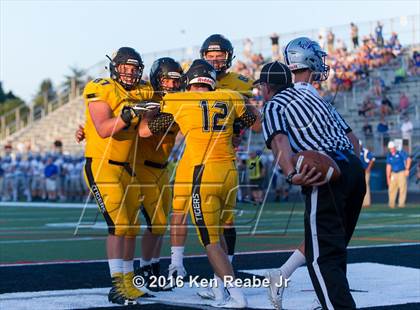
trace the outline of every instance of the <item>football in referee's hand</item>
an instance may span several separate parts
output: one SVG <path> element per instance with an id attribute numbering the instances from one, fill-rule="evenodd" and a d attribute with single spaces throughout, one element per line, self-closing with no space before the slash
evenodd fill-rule
<path id="1" fill-rule="evenodd" d="M 341 174 L 340 169 L 334 160 L 329 156 L 321 152 L 308 150 L 309 151 L 302 151 L 293 155 L 292 159 L 296 169 L 299 174 L 305 165 L 308 165 L 308 171 L 314 167 L 315 167 L 317 172 L 321 172 L 322 174 L 320 181 L 326 178 L 330 181 L 334 181 L 338 180 Z"/>

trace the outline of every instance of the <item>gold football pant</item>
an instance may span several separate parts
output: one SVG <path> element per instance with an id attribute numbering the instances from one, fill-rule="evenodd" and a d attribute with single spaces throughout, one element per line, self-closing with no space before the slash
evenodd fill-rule
<path id="1" fill-rule="evenodd" d="M 140 184 L 142 194 L 144 198 L 142 204 L 142 212 L 146 220 L 148 229 L 155 235 L 163 235 L 167 228 L 167 220 L 170 208 L 172 197 L 172 191 L 169 182 L 169 174 L 166 165 L 162 165 L 148 161 L 143 164 L 136 164 L 135 168 L 135 172 Z"/>
<path id="2" fill-rule="evenodd" d="M 229 224 L 233 222 L 234 208 L 236 204 L 236 200 L 238 181 L 237 170 L 233 162 L 214 162 L 203 165 L 194 166 L 187 169 L 182 163 L 178 169 L 174 187 L 173 212 L 180 212 L 185 213 L 189 211 L 194 224 L 195 224 L 200 241 L 205 246 L 211 243 L 215 243 L 219 242 L 225 224 Z"/>
<path id="3" fill-rule="evenodd" d="M 134 236 L 138 235 L 140 228 L 140 223 L 138 218 L 139 206 L 141 203 L 141 196 L 140 187 L 128 163 L 124 163 L 100 158 L 86 158 L 85 168 L 84 170 L 87 183 L 108 226 L 109 234 L 120 236 Z"/>

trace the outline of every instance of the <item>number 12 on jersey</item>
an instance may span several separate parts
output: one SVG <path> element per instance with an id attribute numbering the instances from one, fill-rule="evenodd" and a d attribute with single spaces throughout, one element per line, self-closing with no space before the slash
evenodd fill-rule
<path id="1" fill-rule="evenodd" d="M 203 120 L 203 131 L 209 132 L 210 130 L 214 132 L 221 131 L 225 131 L 225 126 L 224 124 L 220 125 L 218 121 L 223 121 L 224 123 L 224 120 L 228 114 L 228 107 L 226 103 L 224 102 L 215 102 L 213 107 L 216 108 L 220 109 L 220 112 L 217 112 L 213 114 L 211 127 L 210 129 L 210 113 L 208 103 L 208 101 L 204 100 L 200 101 L 200 106 L 202 110 Z"/>

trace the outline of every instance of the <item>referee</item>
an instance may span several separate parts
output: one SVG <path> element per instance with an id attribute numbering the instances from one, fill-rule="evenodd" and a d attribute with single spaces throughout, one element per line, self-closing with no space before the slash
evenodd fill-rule
<path id="1" fill-rule="evenodd" d="M 302 192 L 305 197 L 305 242 L 304 253 L 311 280 L 323 309 L 355 309 L 356 305 L 351 295 L 346 275 L 346 249 L 355 228 L 365 193 L 364 171 L 359 158 L 354 154 L 358 152 L 358 140 L 349 127 L 334 108 L 321 97 L 310 83 L 326 79 L 328 75 L 328 68 L 324 61 L 325 54 L 317 43 L 307 38 L 298 38 L 290 42 L 285 49 L 285 59 L 288 66 L 278 62 L 269 63 L 263 67 L 259 78 L 256 82 L 259 86 L 266 103 L 264 110 L 263 132 L 267 147 L 271 148 L 278 163 L 285 174 L 289 183 L 302 186 Z M 321 174 L 305 166 L 300 173 L 296 171 L 291 159 L 293 154 L 305 150 L 312 150 L 325 152 L 336 161 L 341 170 L 341 176 L 338 181 L 329 183 L 319 178 Z M 273 274 L 268 273 L 270 284 L 270 299 L 277 308 L 281 308 L 281 294 L 273 286 Z M 293 84 L 290 70 L 292 70 L 295 78 L 295 84 Z"/>

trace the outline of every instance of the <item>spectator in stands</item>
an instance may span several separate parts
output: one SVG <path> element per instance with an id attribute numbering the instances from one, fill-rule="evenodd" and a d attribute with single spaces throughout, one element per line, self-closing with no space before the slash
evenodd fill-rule
<path id="1" fill-rule="evenodd" d="M 398 84 L 402 82 L 403 82 L 406 77 L 407 74 L 403 66 L 400 66 L 395 72 L 395 77 L 394 84 Z"/>
<path id="2" fill-rule="evenodd" d="M 402 92 L 401 91 L 400 96 L 398 111 L 401 113 L 403 113 L 408 109 L 409 105 L 409 100 L 407 96 L 406 96 L 404 92 Z"/>
<path id="3" fill-rule="evenodd" d="M 252 49 L 253 43 L 251 39 L 250 38 L 246 38 L 243 43 L 243 51 L 244 55 L 246 58 L 250 58 L 252 54 Z"/>
<path id="4" fill-rule="evenodd" d="M 413 60 L 415 67 L 415 75 L 419 75 L 420 73 L 420 53 L 416 51 L 413 54 Z"/>
<path id="5" fill-rule="evenodd" d="M 383 26 L 379 20 L 377 23 L 377 26 L 375 27 L 376 41 L 378 47 L 383 47 L 384 45 L 383 30 Z"/>
<path id="6" fill-rule="evenodd" d="M 419 51 L 414 51 L 413 54 L 412 58 L 409 59 L 408 64 L 408 72 L 410 76 L 415 76 L 420 74 L 420 53 L 417 52 Z"/>
<path id="7" fill-rule="evenodd" d="M 335 53 L 334 52 L 334 47 L 335 37 L 334 33 L 330 30 L 327 35 L 327 50 L 329 54 Z"/>
<path id="8" fill-rule="evenodd" d="M 419 184 L 420 182 L 420 161 L 418 161 L 416 169 L 416 184 Z"/>
<path id="9" fill-rule="evenodd" d="M 341 53 L 345 53 L 347 51 L 347 47 L 344 41 L 340 38 L 338 38 L 337 41 L 336 48 L 336 52 Z"/>
<path id="10" fill-rule="evenodd" d="M 394 110 L 393 106 L 391 102 L 388 97 L 384 94 L 383 93 L 381 104 L 381 114 L 382 116 L 386 116 L 392 113 Z"/>
<path id="11" fill-rule="evenodd" d="M 358 27 L 352 22 L 350 23 L 351 29 L 351 38 L 353 45 L 353 49 L 355 49 L 359 47 L 358 36 Z"/>
<path id="12" fill-rule="evenodd" d="M 375 96 L 382 97 L 382 95 L 384 88 L 385 84 L 383 80 L 379 78 L 376 78 L 374 82 L 373 91 Z"/>
<path id="13" fill-rule="evenodd" d="M 370 173 L 376 159 L 373 154 L 373 153 L 368 150 L 368 149 L 364 147 L 361 140 L 359 140 L 360 150 L 360 159 L 365 170 L 366 192 L 363 202 L 362 206 L 365 207 L 370 207 L 371 203 L 370 182 Z"/>
<path id="14" fill-rule="evenodd" d="M 359 116 L 370 117 L 374 116 L 376 106 L 368 96 L 363 102 L 361 108 L 359 109 L 358 114 Z"/>
<path id="15" fill-rule="evenodd" d="M 44 170 L 44 174 L 46 181 L 46 185 L 47 197 L 49 201 L 56 201 L 57 197 L 57 182 L 59 170 L 52 157 L 48 157 L 46 165 Z"/>
<path id="16" fill-rule="evenodd" d="M 404 118 L 403 122 L 400 129 L 401 129 L 401 133 L 403 141 L 403 145 L 408 145 L 409 147 L 409 152 L 411 148 L 411 140 L 414 127 L 412 122 L 410 120 L 408 115 L 405 115 Z"/>
<path id="17" fill-rule="evenodd" d="M 395 208 L 395 203 L 396 197 L 399 191 L 398 207 L 402 208 L 405 207 L 406 198 L 407 190 L 407 181 L 411 164 L 411 159 L 405 151 L 397 151 L 395 143 L 391 140 L 388 144 L 389 153 L 387 154 L 386 163 L 386 178 L 388 187 L 389 199 L 389 208 Z"/>
<path id="18" fill-rule="evenodd" d="M 398 38 L 398 34 L 396 32 L 392 32 L 391 37 L 388 43 L 390 48 L 394 49 L 393 50 L 393 51 L 399 47 L 400 45 L 399 39 Z"/>
<path id="19" fill-rule="evenodd" d="M 363 128 L 362 126 L 362 130 L 364 134 L 365 138 L 371 137 L 373 134 L 373 130 L 371 124 L 369 124 L 368 119 L 365 119 L 365 122 Z"/>
<path id="20" fill-rule="evenodd" d="M 318 42 L 322 50 L 326 49 L 325 48 L 325 41 L 324 36 L 321 32 L 318 36 Z"/>
<path id="21" fill-rule="evenodd" d="M 388 123 L 385 119 L 384 116 L 381 116 L 380 122 L 378 123 L 377 128 L 378 133 L 384 136 L 387 136 L 389 128 Z"/>
<path id="22" fill-rule="evenodd" d="M 270 38 L 271 39 L 272 49 L 272 61 L 279 60 L 280 55 L 279 50 L 279 37 L 277 33 L 273 33 Z"/>

